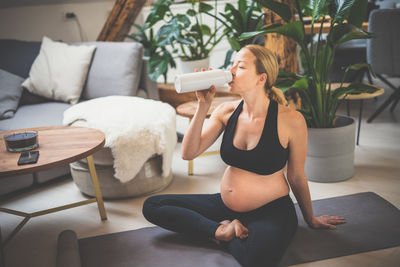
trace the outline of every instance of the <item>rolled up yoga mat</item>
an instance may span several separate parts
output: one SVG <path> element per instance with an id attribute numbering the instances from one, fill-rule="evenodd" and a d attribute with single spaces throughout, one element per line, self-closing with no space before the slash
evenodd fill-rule
<path id="1" fill-rule="evenodd" d="M 81 262 L 78 242 L 76 233 L 71 230 L 65 230 L 58 236 L 58 242 L 56 264 L 57 267 L 82 267 Z"/>
<path id="2" fill-rule="evenodd" d="M 148 227 L 141 229 L 86 238 L 77 240 L 71 231 L 65 231 L 60 234 L 58 244 L 57 267 L 121 267 L 125 266 L 144 267 L 161 267 L 170 266 L 189 267 L 196 266 L 219 267 L 236 267 L 240 266 L 232 256 L 220 247 L 208 240 L 197 240 L 156 227 Z M 337 257 L 392 247 L 400 245 L 400 211 L 390 203 L 374 193 L 367 192 L 313 201 L 315 216 L 327 214 L 342 216 L 346 218 L 346 224 L 338 225 L 336 230 L 313 230 L 307 226 L 296 203 L 296 210 L 299 221 L 299 226 L 295 236 L 284 256 L 281 263 L 282 266 L 291 265 Z M 63 266 L 62 259 L 68 262 Z M 79 255 L 82 260 L 78 263 Z M 76 254 L 71 250 L 76 249 Z M 68 245 L 63 242 L 70 242 Z"/>

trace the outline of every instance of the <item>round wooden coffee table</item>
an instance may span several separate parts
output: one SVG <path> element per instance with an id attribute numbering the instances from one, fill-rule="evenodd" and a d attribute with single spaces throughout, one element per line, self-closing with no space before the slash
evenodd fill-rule
<path id="1" fill-rule="evenodd" d="M 197 108 L 197 101 L 191 101 L 184 103 L 177 106 L 176 109 L 177 114 L 184 117 L 189 118 L 189 124 L 192 119 L 194 115 Z M 215 109 L 217 107 L 221 104 L 225 102 L 234 101 L 240 99 L 240 97 L 238 96 L 233 96 L 229 97 L 216 97 L 214 98 L 206 117 L 209 118 L 211 114 Z M 193 160 L 189 160 L 188 163 L 188 175 L 193 175 Z M 198 156 L 203 156 L 214 155 L 219 153 L 219 151 L 208 151 Z"/>
<path id="2" fill-rule="evenodd" d="M 61 166 L 86 158 L 87 160 L 96 197 L 86 200 L 58 207 L 32 213 L 27 213 L 8 209 L 0 207 L 0 211 L 24 217 L 24 219 L 4 241 L 4 245 L 17 233 L 30 218 L 79 206 L 97 202 L 98 207 L 101 219 L 106 221 L 107 217 L 93 160 L 92 154 L 103 148 L 105 141 L 105 135 L 100 131 L 95 129 L 80 127 L 59 126 L 57 127 L 46 127 L 23 129 L 8 131 L 0 133 L 0 178 L 7 176 L 29 173 L 46 170 L 52 168 Z M 7 151 L 4 140 L 4 135 L 10 134 L 24 130 L 28 131 L 37 131 L 39 147 L 30 151 L 39 151 L 39 158 L 37 164 L 17 165 L 18 159 L 21 153 L 12 153 Z"/>

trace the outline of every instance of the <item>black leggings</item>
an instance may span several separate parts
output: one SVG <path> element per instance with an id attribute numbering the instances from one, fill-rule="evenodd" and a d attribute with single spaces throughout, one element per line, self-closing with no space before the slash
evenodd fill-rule
<path id="1" fill-rule="evenodd" d="M 169 195 L 159 195 L 148 198 L 144 203 L 143 208 L 143 214 L 147 220 L 166 229 L 176 232 L 202 237 L 214 238 L 221 221 L 237 219 L 249 230 L 249 236 L 245 239 L 235 238 L 226 244 L 228 250 L 242 266 L 258 266 L 262 267 L 271 266 L 277 266 L 290 242 L 297 228 L 297 218 L 294 206 L 291 199 L 288 195 L 275 200 L 257 209 L 247 212 L 236 212 L 231 210 L 225 206 L 221 198 L 220 194 L 188 194 L 176 195 L 173 194 Z"/>

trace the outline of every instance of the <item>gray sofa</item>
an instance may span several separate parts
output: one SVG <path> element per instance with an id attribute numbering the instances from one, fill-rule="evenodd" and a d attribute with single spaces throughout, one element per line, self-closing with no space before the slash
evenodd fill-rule
<path id="1" fill-rule="evenodd" d="M 156 84 L 148 78 L 145 65 L 142 60 L 143 48 L 141 44 L 130 42 L 95 42 L 91 43 L 76 43 L 75 45 L 95 44 L 96 48 L 83 91 L 81 95 L 80 101 L 111 95 L 141 96 L 145 98 L 158 99 L 158 90 Z M 30 93 L 24 89 L 15 114 L 12 118 L 0 120 L 0 131 L 43 126 L 53 126 L 62 125 L 63 112 L 72 105 L 62 102 L 56 102 Z M 24 79 L 28 77 L 30 68 L 39 52 L 41 43 L 6 39 L 1 39 L 0 44 L 0 69 L 18 76 Z M 58 177 L 70 174 L 70 167 L 67 166 L 31 174 L 9 177 L 1 177 L 0 182 L 0 196 L 37 184 L 43 183 Z M 80 162 L 76 172 L 81 172 L 85 176 L 85 162 Z M 99 157 L 94 156 L 94 161 L 104 161 L 104 150 Z M 80 181 L 82 187 L 81 191 L 88 194 L 83 188 L 86 182 Z M 108 162 L 112 161 L 112 157 L 108 150 Z M 99 170 L 101 173 L 105 166 L 99 166 Z"/>

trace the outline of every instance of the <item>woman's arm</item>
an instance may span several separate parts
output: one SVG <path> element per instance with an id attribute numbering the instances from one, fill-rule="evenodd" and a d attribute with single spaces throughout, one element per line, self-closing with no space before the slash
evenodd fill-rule
<path id="1" fill-rule="evenodd" d="M 212 87 L 208 90 L 197 91 L 196 95 L 198 99 L 198 105 L 195 113 L 192 119 L 188 129 L 185 134 L 182 143 L 181 152 L 183 160 L 189 160 L 193 159 L 202 153 L 215 142 L 215 141 L 224 129 L 224 125 L 222 121 L 224 111 L 223 104 L 217 107 L 211 115 L 208 123 L 203 131 L 203 125 L 215 93 L 215 87 Z"/>
<path id="2" fill-rule="evenodd" d="M 309 188 L 304 169 L 307 152 L 307 125 L 301 113 L 294 111 L 296 112 L 291 112 L 288 125 L 290 134 L 289 137 L 289 157 L 287 169 L 287 177 L 291 188 L 297 200 L 303 215 L 304 219 L 311 228 L 325 228 L 336 229 L 335 224 L 346 223 L 343 217 L 323 215 L 319 217 L 315 217 L 313 211 Z"/>

